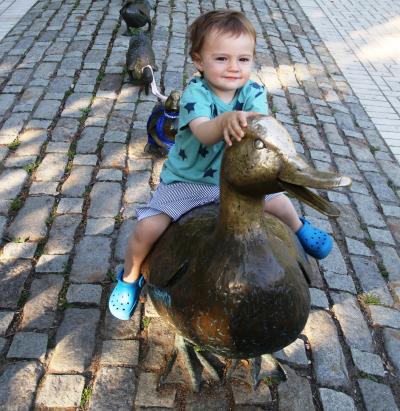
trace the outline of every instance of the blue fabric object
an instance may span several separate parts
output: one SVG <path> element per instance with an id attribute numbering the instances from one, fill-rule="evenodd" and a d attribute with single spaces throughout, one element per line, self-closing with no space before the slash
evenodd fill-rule
<path id="1" fill-rule="evenodd" d="M 156 125 L 156 132 L 157 136 L 162 143 L 167 147 L 168 151 L 174 146 L 175 141 L 170 141 L 166 135 L 165 135 L 163 127 L 165 122 L 166 118 L 171 119 L 175 119 L 179 117 L 179 113 L 173 113 L 166 111 L 164 107 L 160 107 L 159 109 L 153 111 L 149 117 L 147 124 L 147 130 L 149 129 L 149 125 L 152 120 L 154 116 L 161 114 L 158 119 Z M 160 147 L 159 146 L 148 132 L 148 143 L 156 147 Z"/>
<path id="2" fill-rule="evenodd" d="M 264 87 L 250 80 L 242 88 L 237 90 L 233 100 L 229 103 L 225 103 L 212 92 L 205 79 L 197 77 L 192 79 L 186 87 L 180 100 L 179 121 L 178 132 L 175 138 L 175 144 L 170 151 L 161 173 L 161 178 L 164 183 L 169 184 L 175 182 L 181 182 L 218 185 L 222 155 L 225 143 L 221 135 L 221 141 L 211 146 L 204 145 L 194 136 L 190 129 L 189 124 L 192 120 L 201 117 L 212 119 L 228 111 L 252 111 L 264 114 L 268 113 L 266 94 Z"/>
<path id="3" fill-rule="evenodd" d="M 317 259 L 323 259 L 328 256 L 333 246 L 333 240 L 331 236 L 325 232 L 312 225 L 309 221 L 302 217 L 300 219 L 304 225 L 296 233 L 296 234 L 306 253 L 313 257 Z"/>
<path id="4" fill-rule="evenodd" d="M 142 275 L 133 283 L 128 283 L 124 282 L 122 277 L 124 272 L 122 268 L 117 275 L 117 284 L 112 293 L 109 299 L 108 307 L 110 311 L 113 316 L 121 320 L 129 320 L 133 314 L 134 310 L 135 310 L 138 303 L 141 291 L 145 283 L 144 277 Z"/>

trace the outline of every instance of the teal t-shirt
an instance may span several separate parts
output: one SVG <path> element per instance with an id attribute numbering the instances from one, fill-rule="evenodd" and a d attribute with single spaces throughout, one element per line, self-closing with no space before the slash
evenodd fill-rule
<path id="1" fill-rule="evenodd" d="M 222 140 L 214 145 L 204 145 L 194 136 L 190 129 L 189 123 L 199 117 L 206 117 L 212 119 L 228 111 L 252 111 L 264 114 L 268 112 L 265 88 L 257 83 L 250 80 L 240 89 L 238 89 L 231 103 L 225 103 L 212 92 L 203 78 L 193 78 L 184 91 L 180 101 L 179 124 L 174 147 L 170 150 L 168 158 L 165 162 L 160 176 L 163 183 L 168 184 L 176 182 L 196 183 L 218 185 L 223 150 L 226 142 Z"/>

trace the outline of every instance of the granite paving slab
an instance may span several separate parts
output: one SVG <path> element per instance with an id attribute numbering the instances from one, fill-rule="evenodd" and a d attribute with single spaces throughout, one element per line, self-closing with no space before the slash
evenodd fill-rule
<path id="1" fill-rule="evenodd" d="M 397 372 L 400 372 L 400 331 L 395 329 L 385 328 L 383 331 L 384 342 L 387 353 L 392 364 L 395 368 Z"/>
<path id="2" fill-rule="evenodd" d="M 33 280 L 30 290 L 30 294 L 28 300 L 25 305 L 23 311 L 23 317 L 21 325 L 22 329 L 37 329 L 39 330 L 51 328 L 55 316 L 58 297 L 63 285 L 63 279 L 61 275 L 49 275 L 47 274 Z"/>
<path id="3" fill-rule="evenodd" d="M 72 169 L 70 174 L 64 183 L 61 190 L 62 194 L 67 197 L 79 197 L 84 195 L 86 188 L 90 183 L 93 167 L 89 166 L 77 166 Z"/>
<path id="4" fill-rule="evenodd" d="M 319 391 L 321 397 L 321 401 L 323 405 L 323 409 L 327 411 L 342 410 L 355 411 L 356 409 L 353 399 L 349 396 L 344 393 L 325 388 L 321 388 Z"/>
<path id="5" fill-rule="evenodd" d="M 1 199 L 4 200 L 9 199 L 13 199 L 19 194 L 22 187 L 28 175 L 26 171 L 21 169 L 17 169 L 15 170 L 4 170 L 0 175 L 0 191 Z"/>
<path id="6" fill-rule="evenodd" d="M 35 403 L 37 407 L 57 409 L 62 408 L 75 408 L 79 406 L 83 389 L 85 384 L 85 380 L 83 376 L 77 375 L 46 375 L 38 393 Z"/>
<path id="7" fill-rule="evenodd" d="M 135 372 L 133 369 L 118 367 L 101 367 L 97 375 L 93 389 L 93 393 L 90 400 L 89 410 L 96 411 L 102 410 L 107 411 L 113 408 L 122 409 L 132 409 L 134 402 L 134 395 L 136 384 Z"/>
<path id="8" fill-rule="evenodd" d="M 1 297 L 0 304 L 0 308 L 16 309 L 18 305 L 18 302 L 26 280 L 32 267 L 31 262 L 24 260 L 18 260 L 12 262 L 0 263 L 0 293 Z"/>
<path id="9" fill-rule="evenodd" d="M 36 181 L 58 181 L 64 173 L 64 171 L 67 161 L 67 156 L 63 154 L 59 153 L 48 153 L 43 159 L 39 167 L 36 172 L 35 177 Z"/>
<path id="10" fill-rule="evenodd" d="M 128 366 L 132 367 L 138 365 L 139 355 L 139 341 L 133 340 L 129 341 L 129 340 L 124 341 L 122 340 L 112 340 L 108 341 L 104 341 L 103 343 L 100 361 L 101 365 L 116 366 Z"/>
<path id="11" fill-rule="evenodd" d="M 48 338 L 47 334 L 42 333 L 28 332 L 18 332 L 14 337 L 11 345 L 9 350 L 7 354 L 7 358 L 39 359 L 42 363 L 45 358 L 47 347 Z"/>
<path id="12" fill-rule="evenodd" d="M 31 241 L 37 241 L 46 237 L 47 230 L 46 221 L 50 213 L 50 211 L 54 203 L 54 198 L 47 196 L 42 196 L 38 197 L 29 197 L 25 202 L 23 207 L 18 214 L 16 218 L 8 228 L 8 235 L 13 239 L 28 239 Z"/>
<path id="13" fill-rule="evenodd" d="M 32 407 L 38 383 L 44 372 L 43 367 L 38 363 L 34 361 L 19 361 L 21 362 L 11 363 L 7 365 L 0 376 L 0 409 L 9 410 L 28 411 Z"/>
<path id="14" fill-rule="evenodd" d="M 12 321 L 14 317 L 14 312 L 10 311 L 0 311 L 0 335 L 5 335 L 8 328 Z"/>
<path id="15" fill-rule="evenodd" d="M 280 403 L 281 410 L 289 409 L 296 411 L 308 410 L 313 411 L 315 408 L 313 402 L 313 398 L 310 384 L 307 378 L 302 377 L 296 374 L 296 371 L 287 366 L 284 366 L 284 370 L 288 377 L 287 381 L 279 385 L 278 390 L 279 397 L 281 398 Z"/>
<path id="16" fill-rule="evenodd" d="M 72 214 L 65 214 L 56 217 L 52 225 L 49 235 L 45 250 L 47 254 L 65 254 L 69 253 L 72 249 L 74 245 L 74 235 L 77 228 L 82 218 L 78 215 Z M 60 211 L 60 204 L 57 210 Z"/>
<path id="17" fill-rule="evenodd" d="M 392 393 L 390 388 L 386 385 L 365 379 L 359 379 L 358 382 L 364 399 L 365 407 L 367 411 L 384 411 L 389 410 L 398 411 L 399 408 L 396 405 L 395 400 Z"/>
<path id="18" fill-rule="evenodd" d="M 54 373 L 83 372 L 89 366 L 93 352 L 95 343 L 95 333 L 100 314 L 98 310 L 89 308 L 85 309 L 70 308 L 66 310 L 64 319 L 58 330 L 56 338 L 56 346 L 52 357 L 49 364 L 49 369 Z M 79 345 L 80 349 L 76 350 Z"/>
<path id="19" fill-rule="evenodd" d="M 139 377 L 138 388 L 138 394 L 135 400 L 135 407 L 162 407 L 168 409 L 172 409 L 174 404 L 176 393 L 176 389 L 160 392 L 156 390 L 157 382 L 157 378 L 155 374 L 151 373 L 141 373 Z"/>
<path id="20" fill-rule="evenodd" d="M 108 182 L 97 182 L 93 187 L 90 195 L 91 205 L 88 211 L 88 215 L 95 218 L 106 217 L 115 217 L 118 213 L 120 208 L 121 188 L 120 184 L 116 183 Z"/>
<path id="21" fill-rule="evenodd" d="M 0 260 L 15 260 L 20 258 L 23 259 L 33 259 L 34 255 L 37 245 L 37 243 L 28 243 L 30 242 L 22 243 L 17 243 L 11 242 L 4 245 L 3 252 L 0 256 Z"/>
<path id="22" fill-rule="evenodd" d="M 342 349 L 338 338 L 336 329 L 332 320 L 326 312 L 320 311 L 313 311 L 310 315 L 304 331 L 308 338 L 312 349 L 313 360 L 313 365 L 318 382 L 322 385 L 326 385 L 332 387 L 342 387 L 347 386 L 349 377 Z"/>
<path id="23" fill-rule="evenodd" d="M 69 303 L 77 303 L 94 304 L 99 305 L 101 300 L 102 291 L 102 287 L 100 285 L 88 284 L 71 284 L 68 289 L 66 297 Z"/>
<path id="24" fill-rule="evenodd" d="M 100 282 L 104 280 L 109 268 L 109 259 L 111 255 L 110 244 L 112 239 L 102 236 L 85 236 L 80 242 L 77 247 L 77 252 L 73 263 L 70 277 L 73 282 L 87 283 Z"/>

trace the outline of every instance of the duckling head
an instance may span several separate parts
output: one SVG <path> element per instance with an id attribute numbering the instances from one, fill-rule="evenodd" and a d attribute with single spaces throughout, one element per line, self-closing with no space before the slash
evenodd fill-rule
<path id="1" fill-rule="evenodd" d="M 293 142 L 287 130 L 274 117 L 262 115 L 256 115 L 248 118 L 248 125 L 245 131 L 245 136 L 240 142 L 236 142 L 225 150 L 221 174 L 221 185 L 225 182 L 236 191 L 246 196 L 259 197 L 264 195 L 282 191 L 286 191 L 294 195 L 302 201 L 326 215 L 333 216 L 339 216 L 339 210 L 330 203 L 307 188 L 324 189 L 331 189 L 351 185 L 350 177 L 341 176 L 335 173 L 317 171 L 306 163 L 297 153 Z"/>
<path id="2" fill-rule="evenodd" d="M 180 92 L 177 90 L 172 90 L 165 103 L 165 109 L 169 112 L 179 112 Z"/>

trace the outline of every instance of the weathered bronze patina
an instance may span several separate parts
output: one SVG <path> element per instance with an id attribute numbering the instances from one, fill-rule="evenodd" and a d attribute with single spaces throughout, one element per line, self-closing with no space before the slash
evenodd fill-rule
<path id="1" fill-rule="evenodd" d="M 148 31 L 152 31 L 151 30 L 150 3 L 146 0 L 125 0 L 121 9 L 120 10 L 120 14 L 126 24 L 127 28 L 125 35 L 129 35 L 132 28 L 139 28 L 144 26 L 148 23 Z"/>
<path id="2" fill-rule="evenodd" d="M 143 265 L 143 273 L 147 281 L 149 294 L 159 314 L 173 326 L 178 334 L 209 351 L 230 358 L 248 358 L 277 351 L 295 340 L 305 325 L 310 309 L 308 282 L 312 270 L 302 247 L 291 230 L 278 219 L 264 212 L 263 206 L 265 194 L 288 190 L 326 214 L 339 215 L 335 208 L 315 194 L 310 195 L 306 187 L 330 189 L 351 184 L 351 180 L 333 173 L 319 172 L 310 167 L 297 155 L 289 134 L 274 118 L 260 115 L 250 118 L 243 141 L 226 148 L 223 158 L 221 176 L 221 196 L 220 205 L 209 205 L 195 209 L 170 226 L 159 240 Z"/>
<path id="3" fill-rule="evenodd" d="M 154 107 L 147 123 L 148 143 L 145 148 L 145 151 L 153 153 L 160 157 L 168 154 L 169 149 L 173 146 L 178 129 L 178 120 L 179 110 L 180 92 L 173 89 L 164 104 L 160 103 Z"/>
<path id="4" fill-rule="evenodd" d="M 155 60 L 154 52 L 151 45 L 150 38 L 144 32 L 139 32 L 132 35 L 129 43 L 129 47 L 126 56 L 126 65 L 132 84 L 144 86 L 146 94 L 148 95 L 150 85 L 153 80 L 153 74 L 151 70 L 148 66 L 152 67 L 153 71 L 157 71 Z"/>

